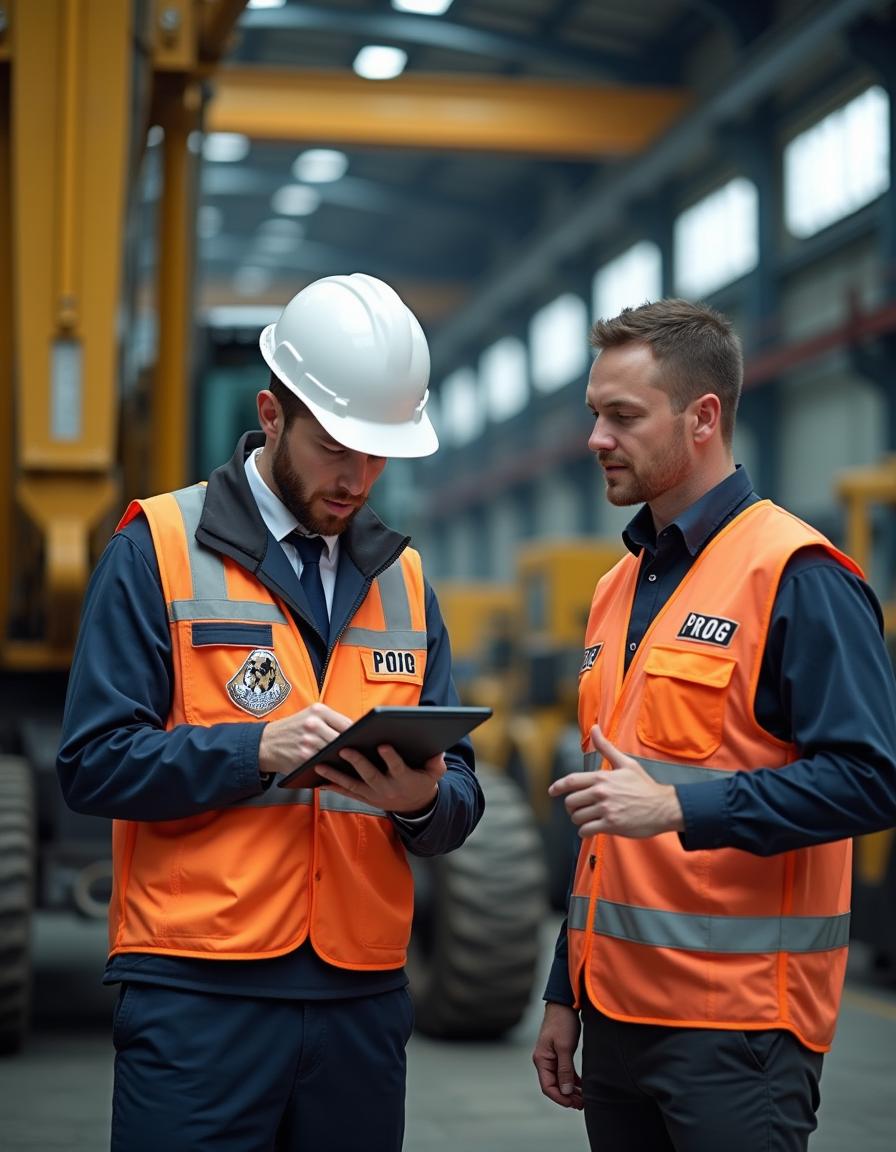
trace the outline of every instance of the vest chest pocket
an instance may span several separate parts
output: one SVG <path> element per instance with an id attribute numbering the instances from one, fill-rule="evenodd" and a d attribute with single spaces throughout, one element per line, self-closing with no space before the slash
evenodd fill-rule
<path id="1" fill-rule="evenodd" d="M 244 719 L 241 713 L 257 719 L 265 719 L 283 704 L 292 691 L 292 673 L 288 679 L 275 649 L 273 624 L 232 621 L 194 621 L 189 625 L 179 624 L 180 628 L 189 627 L 189 634 L 182 634 L 179 646 L 184 716 L 188 723 L 210 724 Z"/>
<path id="2" fill-rule="evenodd" d="M 725 706 L 728 688 L 736 663 L 733 658 L 658 645 L 650 650 L 645 661 L 643 695 L 637 722 L 637 735 L 644 744 L 661 752 L 689 759 L 703 760 L 717 750 L 722 740 Z"/>

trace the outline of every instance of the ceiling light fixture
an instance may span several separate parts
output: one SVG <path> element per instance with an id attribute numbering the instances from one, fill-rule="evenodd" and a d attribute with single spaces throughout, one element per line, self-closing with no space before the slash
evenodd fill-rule
<path id="1" fill-rule="evenodd" d="M 385 80 L 395 78 L 403 72 L 407 62 L 407 53 L 396 47 L 380 45 L 367 45 L 359 51 L 353 63 L 353 69 L 361 77 L 372 80 Z"/>
<path id="2" fill-rule="evenodd" d="M 249 137 L 239 133 L 220 132 L 207 135 L 204 139 L 202 147 L 202 158 L 210 162 L 227 163 L 239 162 L 247 157 L 250 147 Z"/>
<path id="3" fill-rule="evenodd" d="M 399 11 L 409 12 L 426 16 L 439 16 L 444 14 L 451 5 L 452 0 L 391 0 L 393 8 Z"/>
<path id="4" fill-rule="evenodd" d="M 320 194 L 313 188 L 303 185 L 292 184 L 282 186 L 272 196 L 271 205 L 274 212 L 286 216 L 302 216 L 309 215 L 317 209 L 320 201 Z"/>
<path id="5" fill-rule="evenodd" d="M 325 183 L 337 181 L 345 174 L 348 166 L 348 158 L 343 152 L 332 149 L 308 149 L 298 156 L 292 166 L 292 173 L 298 181 L 309 183 Z"/>

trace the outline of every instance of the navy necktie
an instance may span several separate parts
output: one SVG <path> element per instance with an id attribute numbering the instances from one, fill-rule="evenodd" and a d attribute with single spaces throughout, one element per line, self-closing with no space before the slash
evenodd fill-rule
<path id="1" fill-rule="evenodd" d="M 302 562 L 300 581 L 311 607 L 312 615 L 318 631 L 326 641 L 329 636 L 329 615 L 319 567 L 321 555 L 326 543 L 321 536 L 305 536 L 294 530 L 286 537 L 286 541 L 295 547 Z"/>

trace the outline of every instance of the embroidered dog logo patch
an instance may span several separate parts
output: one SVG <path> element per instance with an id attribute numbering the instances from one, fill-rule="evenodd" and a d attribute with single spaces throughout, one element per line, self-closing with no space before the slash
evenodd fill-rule
<path id="1" fill-rule="evenodd" d="M 291 690 L 291 686 L 284 676 L 273 652 L 259 649 L 252 652 L 227 684 L 227 692 L 233 702 L 241 709 L 254 716 L 263 716 L 277 708 L 286 698 Z"/>

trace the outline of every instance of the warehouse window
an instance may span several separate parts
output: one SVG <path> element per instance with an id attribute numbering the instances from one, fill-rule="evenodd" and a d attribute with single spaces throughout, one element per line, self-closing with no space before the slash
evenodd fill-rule
<path id="1" fill-rule="evenodd" d="M 479 363 L 479 374 L 489 418 L 497 423 L 515 415 L 525 407 L 528 397 L 527 366 L 525 345 L 520 340 L 513 337 L 505 337 L 494 343 L 482 353 Z"/>
<path id="2" fill-rule="evenodd" d="M 535 313 L 530 322 L 529 335 L 533 385 L 543 392 L 551 392 L 573 381 L 583 373 L 589 363 L 588 342 L 588 316 L 585 302 L 575 295 L 568 293 L 558 297 Z"/>
<path id="3" fill-rule="evenodd" d="M 884 193 L 889 188 L 889 103 L 886 91 L 875 85 L 790 141 L 784 148 L 784 214 L 787 228 L 794 237 L 806 238 L 855 211 Z"/>
<path id="4" fill-rule="evenodd" d="M 658 299 L 662 292 L 660 250 L 654 242 L 644 240 L 635 244 L 600 268 L 593 279 L 592 312 L 594 319 L 615 317 L 624 307 L 635 307 L 646 302 Z"/>
<path id="5" fill-rule="evenodd" d="M 679 294 L 692 298 L 708 295 L 754 269 L 758 261 L 758 198 L 755 184 L 738 176 L 680 214 L 674 224 L 675 287 Z"/>
<path id="6" fill-rule="evenodd" d="M 456 446 L 462 446 L 474 440 L 482 431 L 484 424 L 484 410 L 480 400 L 478 382 L 475 374 L 471 368 L 463 367 L 450 374 L 443 382 L 440 395 L 441 428 L 445 439 Z"/>

